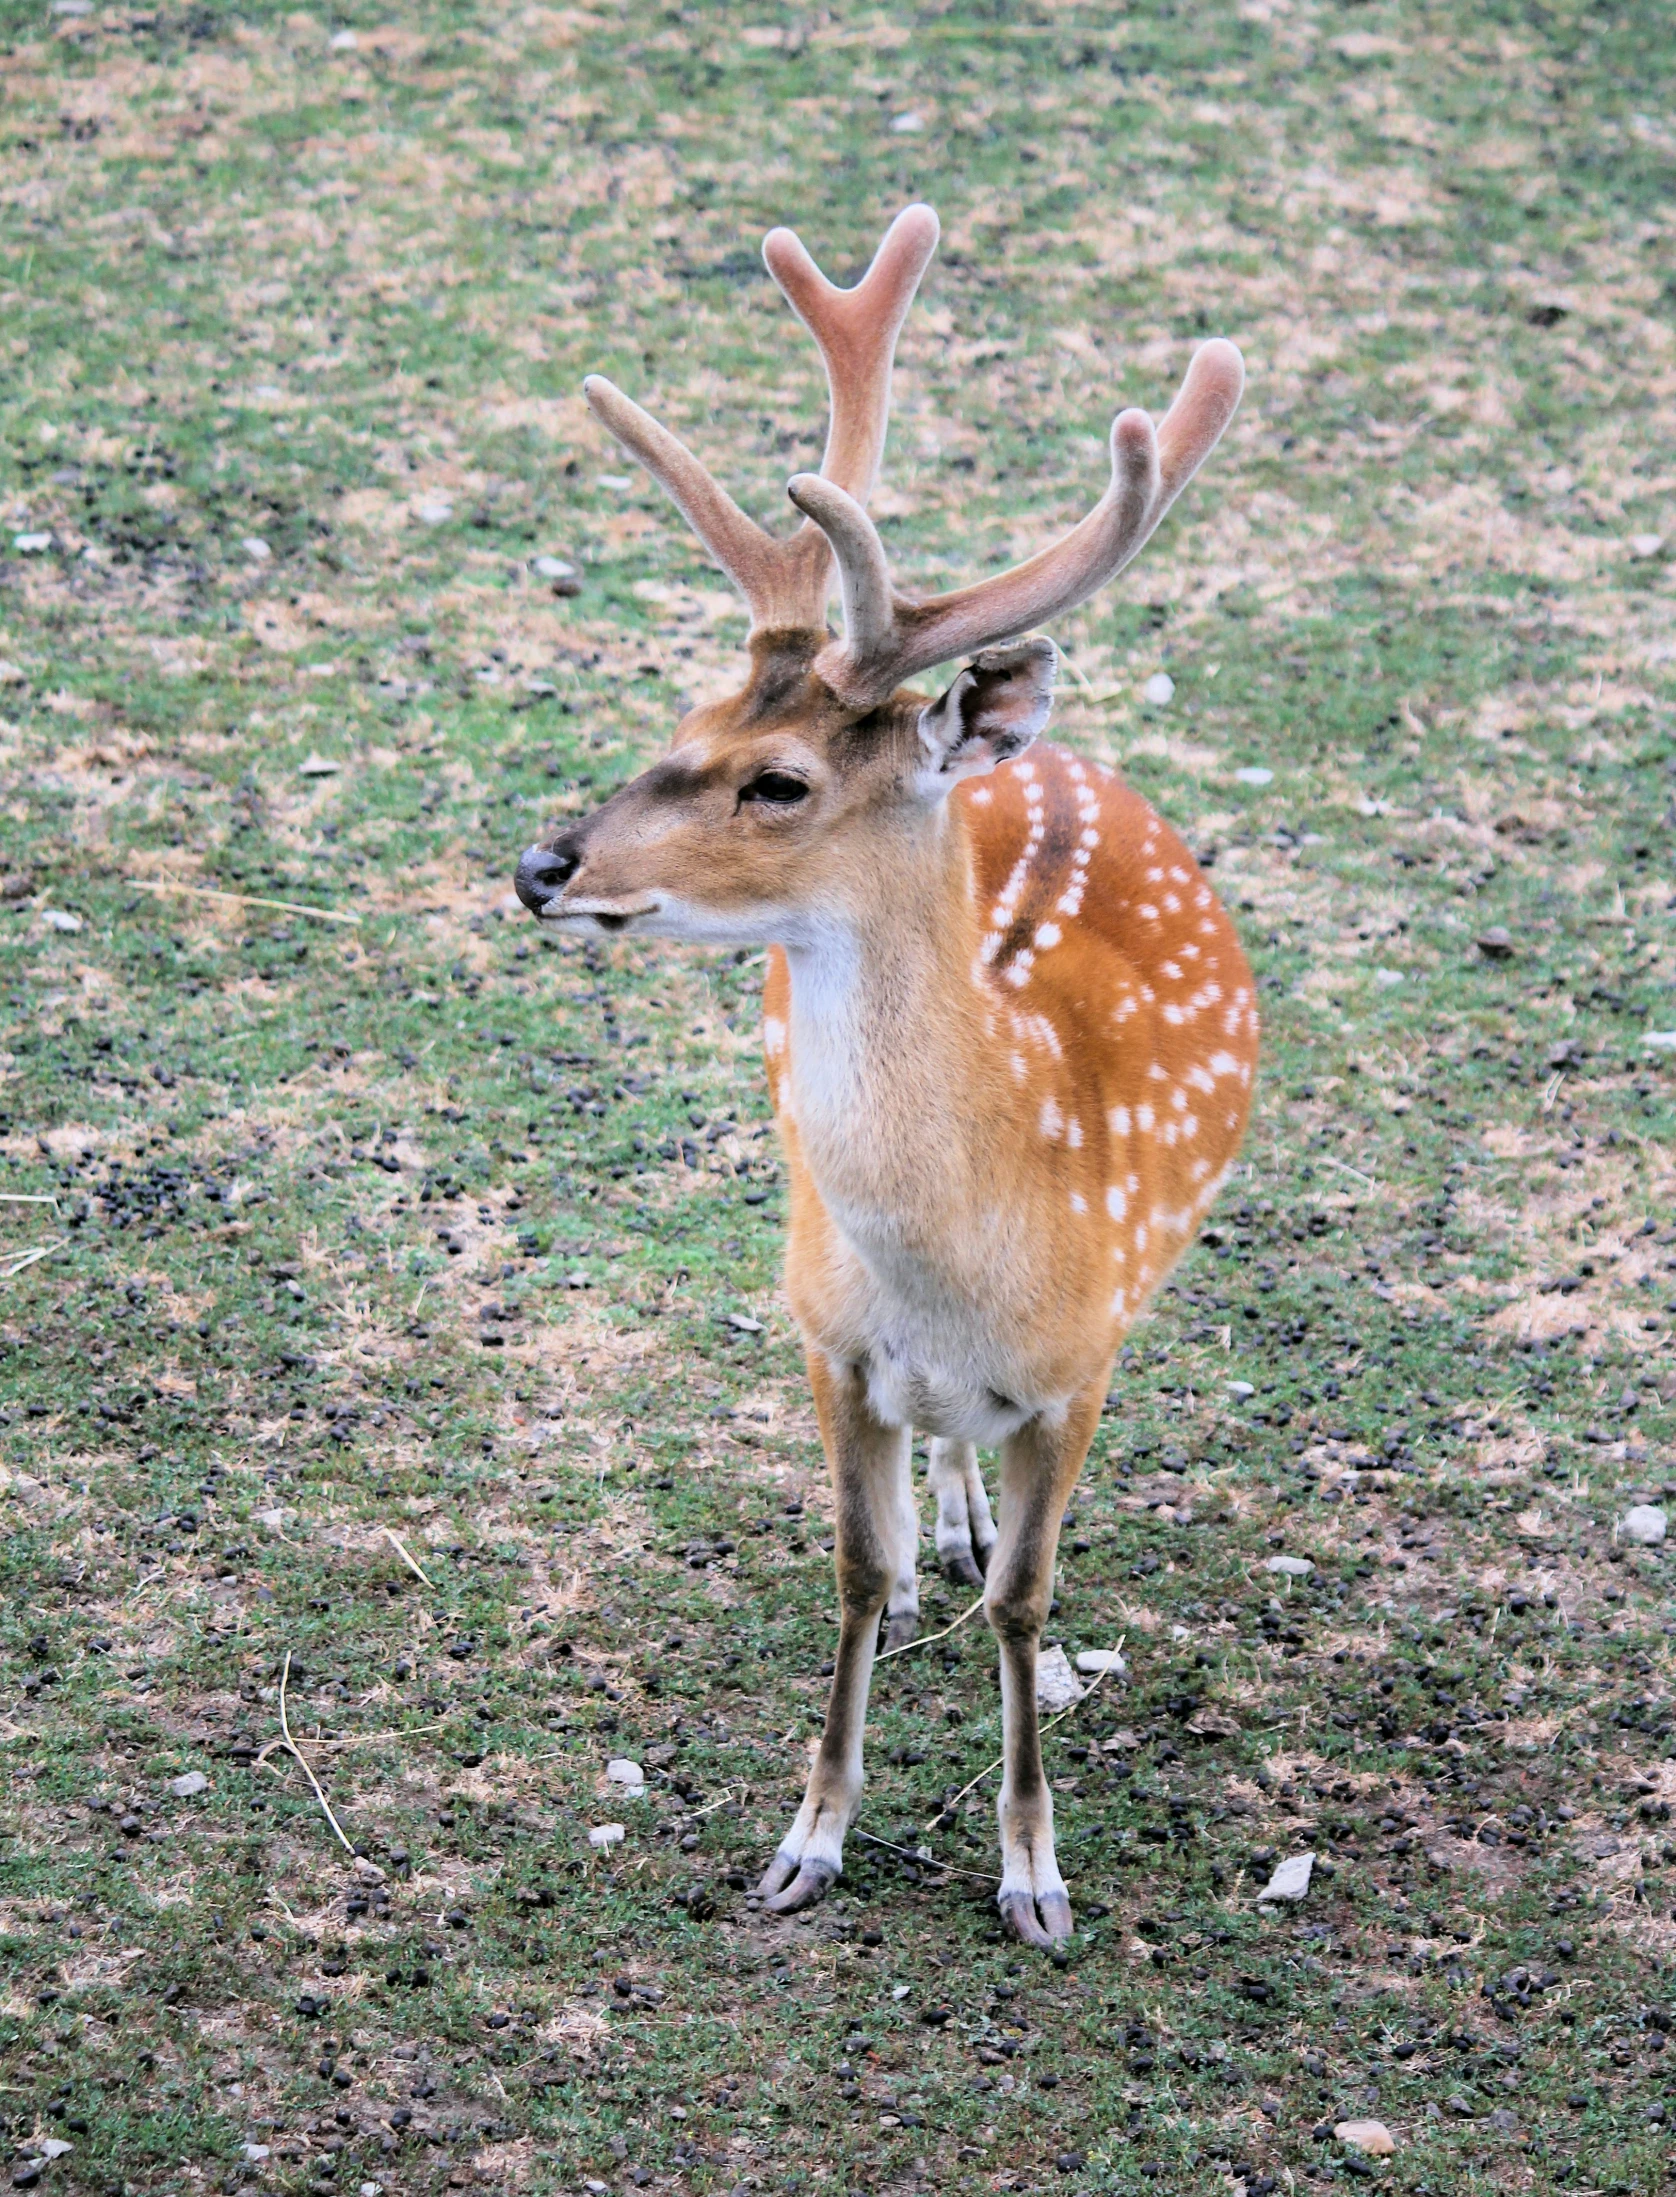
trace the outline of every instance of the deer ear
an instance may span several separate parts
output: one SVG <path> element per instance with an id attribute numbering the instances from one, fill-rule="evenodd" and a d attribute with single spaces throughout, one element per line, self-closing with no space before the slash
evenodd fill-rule
<path id="1" fill-rule="evenodd" d="M 1057 654 L 1053 643 L 1043 637 L 981 652 L 961 672 L 945 693 L 921 712 L 918 730 L 925 767 L 921 783 L 928 792 L 945 792 L 961 778 L 987 773 L 1029 747 L 1047 724 L 1051 709 Z"/>

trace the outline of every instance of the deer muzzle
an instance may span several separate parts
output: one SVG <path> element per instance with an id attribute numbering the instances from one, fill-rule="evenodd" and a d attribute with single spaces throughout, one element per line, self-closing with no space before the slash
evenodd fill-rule
<path id="1" fill-rule="evenodd" d="M 567 843 L 566 837 L 560 837 L 550 844 L 531 846 L 520 856 L 515 876 L 515 889 L 522 903 L 540 918 L 547 910 L 549 903 L 557 899 L 580 865 L 580 852 Z"/>

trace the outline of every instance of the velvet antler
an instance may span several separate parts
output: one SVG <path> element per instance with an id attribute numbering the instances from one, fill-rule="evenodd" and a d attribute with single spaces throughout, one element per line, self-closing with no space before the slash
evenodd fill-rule
<path id="1" fill-rule="evenodd" d="M 912 205 L 897 214 L 862 282 L 846 292 L 828 282 L 796 236 L 786 228 L 772 230 L 764 244 L 764 258 L 774 278 L 817 342 L 826 368 L 830 402 L 830 428 L 819 477 L 860 510 L 873 490 L 885 441 L 892 365 L 897 335 L 939 237 L 937 216 L 925 205 Z M 832 574 L 828 537 L 808 520 L 790 539 L 776 540 L 745 515 L 692 452 L 603 377 L 584 382 L 587 402 L 616 438 L 664 487 L 711 554 L 745 595 L 754 630 L 824 628 Z"/>
<path id="2" fill-rule="evenodd" d="M 1197 350 L 1176 400 L 1156 432 L 1147 414 L 1135 408 L 1118 414 L 1111 431 L 1112 480 L 1094 509 L 1058 543 L 1011 570 L 944 596 L 917 602 L 896 592 L 877 530 L 860 505 L 830 478 L 796 475 L 787 488 L 793 503 L 823 529 L 838 561 L 845 614 L 845 638 L 829 645 L 816 661 L 816 672 L 843 700 L 855 707 L 871 707 L 920 670 L 1030 630 L 1090 597 L 1135 556 L 1219 438 L 1239 402 L 1244 365 L 1234 345 L 1218 338 Z"/>

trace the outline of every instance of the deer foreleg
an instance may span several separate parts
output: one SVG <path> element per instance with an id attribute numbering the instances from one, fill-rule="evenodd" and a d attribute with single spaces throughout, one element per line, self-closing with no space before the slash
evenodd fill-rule
<path id="1" fill-rule="evenodd" d="M 1003 1445 L 1001 1455 L 1000 1533 L 986 1575 L 985 1612 L 999 1643 L 1003 1712 L 1003 1778 L 998 1804 L 1003 1871 L 998 1901 L 1006 1925 L 1024 1942 L 1045 1947 L 1070 1935 L 1072 1919 L 1068 1894 L 1055 1857 L 1052 1797 L 1043 1770 L 1036 1688 L 1039 1637 L 1051 1603 L 1059 1524 L 1100 1415 L 1104 1384 L 1076 1399 L 1057 1420 L 1045 1416 L 1029 1423 Z"/>
<path id="2" fill-rule="evenodd" d="M 768 1908 L 780 1913 L 817 1902 L 842 1870 L 843 1840 L 863 1787 L 863 1731 L 880 1615 L 906 1569 L 912 1580 L 916 1526 L 911 1496 L 909 1430 L 886 1428 L 873 1417 L 859 1372 L 831 1366 L 819 1352 L 810 1352 L 811 1380 L 835 1491 L 836 1565 L 840 1612 L 839 1637 L 825 1723 L 799 1811 L 758 1889 Z"/>

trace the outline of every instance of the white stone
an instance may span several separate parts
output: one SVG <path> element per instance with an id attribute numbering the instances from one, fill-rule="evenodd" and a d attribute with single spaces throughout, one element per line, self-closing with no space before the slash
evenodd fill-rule
<path id="1" fill-rule="evenodd" d="M 336 52 L 354 51 L 358 49 L 358 37 L 353 29 L 343 29 L 333 34 L 328 42 L 330 50 Z"/>
<path id="2" fill-rule="evenodd" d="M 763 1332 L 763 1324 L 748 1314 L 732 1313 L 727 1316 L 727 1325 L 740 1332 L 752 1334 L 759 1334 Z"/>
<path id="3" fill-rule="evenodd" d="M 453 516 L 453 503 L 442 496 L 421 499 L 415 506 L 416 515 L 424 525 L 433 526 L 444 524 Z"/>
<path id="4" fill-rule="evenodd" d="M 1312 1561 L 1291 1555 L 1276 1555 L 1267 1560 L 1264 1568 L 1270 1573 L 1300 1578 L 1308 1576 L 1316 1569 Z"/>
<path id="5" fill-rule="evenodd" d="M 270 546 L 264 539 L 254 536 L 243 537 L 240 545 L 248 559 L 255 563 L 264 563 L 271 560 L 272 553 Z"/>
<path id="6" fill-rule="evenodd" d="M 1377 985 L 1388 988 L 1399 985 L 1405 981 L 1403 972 L 1386 967 L 1381 967 L 1374 970 L 1374 981 Z"/>
<path id="7" fill-rule="evenodd" d="M 1667 1529 L 1667 1514 L 1662 1507 L 1654 1505 L 1638 1505 L 1629 1509 L 1620 1522 L 1619 1532 L 1624 1539 L 1645 1546 L 1657 1546 L 1665 1540 Z"/>
<path id="8" fill-rule="evenodd" d="M 278 1533 L 282 1530 L 283 1520 L 283 1511 L 277 1508 L 257 1511 L 254 1515 L 256 1522 L 268 1530 Z"/>
<path id="9" fill-rule="evenodd" d="M 70 2142 L 62 2138 L 42 2137 L 30 2140 L 25 2146 L 26 2151 L 38 2158 L 51 2161 L 70 2154 L 74 2148 Z"/>
<path id="10" fill-rule="evenodd" d="M 1111 1649 L 1080 1650 L 1075 1659 L 1077 1671 L 1088 1676 L 1096 1676 L 1105 1673 L 1120 1679 L 1128 1677 L 1128 1666 L 1119 1652 Z"/>
<path id="11" fill-rule="evenodd" d="M 1256 787 L 1266 786 L 1272 782 L 1274 775 L 1273 769 L 1262 766 L 1245 766 L 1234 772 L 1238 783 Z"/>
<path id="12" fill-rule="evenodd" d="M 599 486 L 619 492 L 631 490 L 635 484 L 633 477 L 611 473 L 603 473 L 597 477 Z"/>
<path id="13" fill-rule="evenodd" d="M 1254 1384 L 1243 1380 L 1231 1380 L 1225 1383 L 1228 1394 L 1236 1400 L 1247 1400 L 1256 1393 Z"/>
<path id="14" fill-rule="evenodd" d="M 1651 1031 L 1644 1033 L 1642 1042 L 1645 1047 L 1663 1050 L 1676 1050 L 1676 1029 L 1667 1031 Z"/>
<path id="15" fill-rule="evenodd" d="M 244 2144 L 242 2148 L 243 2156 L 248 2160 L 259 2163 L 271 2156 L 271 2146 L 253 2141 Z"/>
<path id="16" fill-rule="evenodd" d="M 354 1863 L 354 1873 L 361 1882 L 369 1884 L 379 1884 L 385 1882 L 386 1872 L 368 1857 L 358 1856 Z"/>
<path id="17" fill-rule="evenodd" d="M 590 1846 L 598 1850 L 607 1850 L 621 1844 L 626 1836 L 626 1828 L 622 1824 L 608 1823 L 593 1826 L 588 1833 Z"/>
<path id="18" fill-rule="evenodd" d="M 1052 1713 L 1065 1709 L 1081 1698 L 1083 1689 L 1071 1668 L 1063 1647 L 1057 1646 L 1041 1651 L 1038 1658 L 1036 1688 L 1038 1706 Z"/>
<path id="19" fill-rule="evenodd" d="M 193 1797 L 209 1789 L 209 1780 L 201 1771 L 191 1771 L 171 1780 L 169 1790 L 175 1798 L 185 1799 Z"/>
<path id="20" fill-rule="evenodd" d="M 1168 673 L 1160 671 L 1150 676 L 1144 685 L 1144 696 L 1147 702 L 1156 706 L 1166 705 L 1173 700 L 1176 691 L 1174 681 Z"/>
<path id="21" fill-rule="evenodd" d="M 298 774 L 310 778 L 328 777 L 339 773 L 342 765 L 336 760 L 311 753 L 298 767 Z"/>
<path id="22" fill-rule="evenodd" d="M 53 538 L 51 531 L 27 531 L 14 534 L 13 547 L 22 554 L 38 554 L 50 548 Z"/>
<path id="23" fill-rule="evenodd" d="M 537 575 L 549 581 L 576 577 L 576 568 L 562 559 L 545 553 L 532 559 L 532 568 Z"/>
<path id="24" fill-rule="evenodd" d="M 1395 2139 L 1384 2124 L 1375 2120 L 1348 2120 L 1335 2125 L 1333 2133 L 1341 2143 L 1370 2155 L 1387 2156 L 1394 2154 L 1396 2147 Z"/>
<path id="25" fill-rule="evenodd" d="M 1308 1894 L 1315 1858 L 1313 1851 L 1287 1857 L 1276 1866 L 1268 1883 L 1258 1895 L 1260 1902 L 1278 1901 L 1299 1902 Z"/>
<path id="26" fill-rule="evenodd" d="M 83 920 L 79 915 L 66 911 L 48 908 L 42 911 L 42 919 L 48 928 L 54 931 L 68 934 L 79 933 L 83 927 Z"/>
<path id="27" fill-rule="evenodd" d="M 614 1758 L 608 1762 L 606 1774 L 609 1782 L 623 1789 L 632 1797 L 643 1793 L 645 1789 L 644 1773 L 640 1764 L 628 1758 Z"/>
<path id="28" fill-rule="evenodd" d="M 13 686 L 24 685 L 28 683 L 27 675 L 21 667 L 12 661 L 0 659 L 0 686 Z"/>
<path id="29" fill-rule="evenodd" d="M 907 111 L 898 114 L 892 118 L 890 129 L 895 134 L 912 134 L 920 132 L 924 128 L 923 118 L 918 112 Z"/>
<path id="30" fill-rule="evenodd" d="M 1639 560 L 1648 560 L 1658 557 L 1665 546 L 1664 537 L 1649 533 L 1639 533 L 1629 538 L 1629 545 L 1632 555 Z"/>

